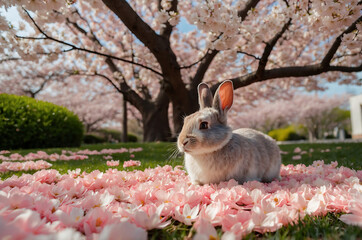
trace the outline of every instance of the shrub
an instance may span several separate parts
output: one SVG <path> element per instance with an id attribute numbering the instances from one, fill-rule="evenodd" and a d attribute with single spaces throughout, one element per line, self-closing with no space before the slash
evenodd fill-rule
<path id="1" fill-rule="evenodd" d="M 0 149 L 30 148 L 68 147 L 75 147 L 80 146 L 83 134 L 83 126 L 76 115 L 65 108 L 51 103 L 37 100 L 29 97 L 4 94 L 0 94 Z"/>
<path id="2" fill-rule="evenodd" d="M 97 133 L 98 131 L 100 135 L 105 136 L 103 137 L 107 140 L 105 141 L 110 141 L 112 139 L 117 140 L 115 141 L 121 142 L 121 131 L 120 131 L 113 129 L 108 129 L 104 128 L 97 131 Z"/>
<path id="3" fill-rule="evenodd" d="M 119 142 L 122 142 L 121 135 L 122 137 L 122 132 L 118 130 L 112 129 L 108 129 L 104 128 L 97 131 L 97 135 L 102 135 L 106 142 L 112 142 L 112 140 L 115 140 Z M 136 142 L 138 141 L 138 137 L 135 135 L 131 133 L 130 133 L 126 136 L 128 136 L 128 142 Z"/>
<path id="4" fill-rule="evenodd" d="M 305 139 L 305 137 L 298 134 L 295 126 L 292 125 L 285 128 L 276 129 L 269 132 L 268 135 L 278 141 L 283 141 L 298 140 Z"/>
<path id="5" fill-rule="evenodd" d="M 88 134 L 84 135 L 83 142 L 86 144 L 90 144 L 105 143 L 106 141 L 107 140 L 102 137 L 95 134 L 89 133 L 91 134 Z"/>
<path id="6" fill-rule="evenodd" d="M 131 142 L 138 142 L 138 139 L 136 135 L 132 134 L 128 134 L 128 141 Z"/>

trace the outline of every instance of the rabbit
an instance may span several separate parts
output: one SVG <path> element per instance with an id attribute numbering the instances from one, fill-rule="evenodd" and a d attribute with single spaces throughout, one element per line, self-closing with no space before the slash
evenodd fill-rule
<path id="1" fill-rule="evenodd" d="M 231 108 L 233 101 L 233 83 L 229 80 L 223 82 L 218 88 L 213 99 L 210 88 L 204 83 L 198 84 L 198 98 L 200 107 L 199 111 L 185 117 L 183 126 L 177 140 L 177 146 L 180 152 L 184 154 L 184 161 L 186 170 L 193 184 L 208 184 L 217 183 L 234 179 L 240 184 L 253 180 L 265 182 L 270 182 L 276 179 L 280 179 L 280 173 L 281 161 L 280 150 L 274 139 L 258 131 L 247 128 L 243 128 L 232 131 L 231 127 L 227 126 L 227 112 Z"/>

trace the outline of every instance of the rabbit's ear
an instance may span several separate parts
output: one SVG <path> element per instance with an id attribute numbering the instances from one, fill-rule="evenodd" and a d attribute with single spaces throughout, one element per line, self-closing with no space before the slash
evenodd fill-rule
<path id="1" fill-rule="evenodd" d="M 224 118 L 225 122 L 226 122 L 226 116 L 227 112 L 231 107 L 233 103 L 233 84 L 232 82 L 228 80 L 229 81 L 224 81 L 218 88 L 215 94 L 213 102 L 213 107 L 219 111 L 221 117 Z"/>
<path id="2" fill-rule="evenodd" d="M 213 99 L 212 98 L 212 94 L 208 86 L 204 83 L 200 83 L 198 86 L 198 94 L 200 109 L 203 109 L 207 107 L 212 107 L 212 103 Z"/>

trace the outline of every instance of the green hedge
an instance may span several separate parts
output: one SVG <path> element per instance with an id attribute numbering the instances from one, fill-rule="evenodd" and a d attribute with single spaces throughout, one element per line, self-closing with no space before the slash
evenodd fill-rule
<path id="1" fill-rule="evenodd" d="M 132 134 L 128 134 L 128 141 L 131 142 L 138 142 L 138 137 L 136 135 Z"/>
<path id="2" fill-rule="evenodd" d="M 119 141 L 117 142 L 121 142 L 121 131 L 116 130 L 114 129 L 110 129 L 104 128 L 96 131 L 100 135 L 102 135 L 105 140 L 105 142 L 108 142 L 108 140 L 113 139 Z"/>
<path id="3" fill-rule="evenodd" d="M 83 142 L 86 144 L 90 144 L 105 143 L 109 142 L 107 143 L 113 142 L 108 140 L 110 140 L 109 135 L 102 134 L 106 131 L 102 130 L 101 131 L 90 133 L 85 134 L 83 138 Z M 136 136 L 132 134 L 128 134 L 128 142 L 137 142 L 138 140 L 137 136 Z M 121 142 L 121 132 L 120 132 L 116 130 L 112 130 L 112 132 L 115 132 L 120 133 L 116 136 L 112 136 L 112 138 L 119 142 Z"/>
<path id="4" fill-rule="evenodd" d="M 298 140 L 305 139 L 305 137 L 298 134 L 296 130 L 296 127 L 292 125 L 289 126 L 285 128 L 276 129 L 269 132 L 268 135 L 278 141 L 285 141 Z"/>
<path id="5" fill-rule="evenodd" d="M 0 94 L 0 149 L 35 148 L 64 147 L 75 147 L 80 146 L 83 136 L 83 125 L 75 114 L 64 108 L 51 103 L 37 100 L 28 97 L 5 94 Z"/>
<path id="6" fill-rule="evenodd" d="M 104 138 L 104 142 L 111 142 L 108 140 L 112 139 L 115 140 L 119 142 L 123 142 L 122 141 L 121 137 L 122 133 L 121 131 L 114 129 L 110 129 L 105 128 L 95 131 L 96 135 L 101 136 Z M 138 140 L 137 136 L 131 133 L 128 133 L 128 142 L 138 142 Z"/>
<path id="7" fill-rule="evenodd" d="M 108 142 L 104 138 L 95 134 L 89 133 L 91 134 L 85 134 L 83 140 L 84 143 L 87 144 L 95 144 Z"/>

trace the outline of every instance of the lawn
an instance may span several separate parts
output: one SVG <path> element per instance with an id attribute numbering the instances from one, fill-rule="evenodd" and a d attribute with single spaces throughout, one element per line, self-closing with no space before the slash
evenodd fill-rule
<path id="1" fill-rule="evenodd" d="M 59 149 L 36 149 L 12 151 L 4 156 L 8 156 L 14 153 L 18 153 L 23 156 L 29 153 L 35 153 L 40 150 L 50 154 L 56 153 L 60 155 L 63 150 L 75 152 L 86 149 L 100 151 L 103 149 L 121 149 L 119 148 L 133 149 L 142 148 L 142 151 L 95 155 L 89 155 L 89 158 L 85 160 L 53 161 L 46 160 L 52 164 L 52 169 L 58 170 L 60 174 L 67 174 L 69 170 L 74 170 L 79 169 L 88 173 L 97 170 L 105 173 L 110 167 L 105 163 L 109 160 L 119 160 L 120 165 L 112 168 L 124 171 L 143 170 L 160 166 L 169 165 L 173 167 L 178 166 L 183 164 L 182 156 L 174 154 L 176 148 L 174 144 L 170 143 L 126 143 L 128 144 L 86 145 L 79 148 Z M 339 220 L 342 213 L 329 213 L 325 216 L 307 216 L 296 224 L 285 226 L 274 232 L 261 234 L 256 232 L 253 232 L 244 237 L 248 239 L 293 239 L 314 238 L 337 239 L 358 239 L 362 237 L 362 233 L 361 228 L 354 226 L 348 225 Z M 282 161 L 284 165 L 292 164 L 294 165 L 301 164 L 310 165 L 317 160 L 324 160 L 325 165 L 337 161 L 339 166 L 343 166 L 356 170 L 362 170 L 362 143 L 339 143 L 337 144 L 299 144 L 281 145 L 282 155 Z M 172 219 L 172 223 L 163 229 L 155 229 L 148 231 L 148 239 L 174 239 L 191 238 L 195 233 L 195 229 Z M 131 159 L 141 161 L 141 166 L 124 168 L 122 163 Z M 14 175 L 20 176 L 25 172 L 19 171 L 12 171 L 10 172 L 0 173 L 2 181 Z M 25 173 L 32 174 L 36 172 L 34 169 Z M 221 228 L 217 227 L 218 234 L 221 235 Z"/>

